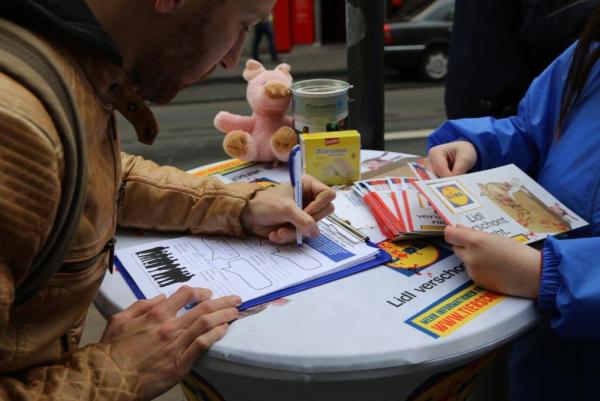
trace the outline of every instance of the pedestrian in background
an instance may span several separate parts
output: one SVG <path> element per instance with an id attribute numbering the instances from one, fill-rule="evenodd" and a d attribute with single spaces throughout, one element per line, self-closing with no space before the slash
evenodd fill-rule
<path id="1" fill-rule="evenodd" d="M 445 103 L 447 116 L 452 119 L 483 116 L 506 117 L 516 113 L 518 103 L 534 78 L 540 74 L 552 61 L 577 39 L 597 0 L 456 0 L 455 13 L 446 83 Z"/>
<path id="2" fill-rule="evenodd" d="M 276 50 L 274 37 L 273 30 L 273 26 L 272 22 L 273 18 L 272 14 L 270 14 L 268 19 L 262 21 L 255 26 L 253 42 L 252 53 L 252 58 L 260 62 L 259 49 L 260 51 L 260 44 L 262 40 L 262 36 L 265 35 L 267 38 L 270 55 L 273 63 L 280 63 L 281 61 L 278 55 Z"/>

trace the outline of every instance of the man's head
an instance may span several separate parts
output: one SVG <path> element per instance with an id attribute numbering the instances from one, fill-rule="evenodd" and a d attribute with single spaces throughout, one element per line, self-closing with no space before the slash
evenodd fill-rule
<path id="1" fill-rule="evenodd" d="M 274 0 L 87 0 L 90 6 L 103 27 L 112 38 L 121 54 L 125 70 L 134 84 L 138 86 L 140 95 L 146 99 L 160 104 L 168 102 L 181 90 L 208 75 L 219 65 L 227 69 L 235 68 L 240 58 L 246 34 L 250 27 L 266 18 L 274 4 Z"/>

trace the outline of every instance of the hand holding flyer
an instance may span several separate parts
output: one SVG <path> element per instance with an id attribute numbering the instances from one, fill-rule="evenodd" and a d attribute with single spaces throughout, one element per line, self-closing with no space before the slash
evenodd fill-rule
<path id="1" fill-rule="evenodd" d="M 453 177 L 414 182 L 414 184 L 448 225 L 460 224 L 481 231 L 512 238 L 524 243 L 531 243 L 545 238 L 549 235 L 566 232 L 587 225 L 585 221 L 560 202 L 513 164 L 494 169 Z"/>

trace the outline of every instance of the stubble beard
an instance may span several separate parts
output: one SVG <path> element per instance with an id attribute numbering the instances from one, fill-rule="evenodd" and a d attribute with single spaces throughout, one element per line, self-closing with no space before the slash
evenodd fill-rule
<path id="1" fill-rule="evenodd" d="M 185 87 L 184 83 L 187 77 L 194 73 L 209 50 L 205 48 L 202 38 L 206 37 L 206 24 L 212 15 L 213 2 L 208 1 L 206 6 L 187 20 L 171 38 L 147 48 L 138 60 L 131 74 L 131 80 L 138 89 L 138 94 L 144 99 L 159 105 L 168 103 Z"/>

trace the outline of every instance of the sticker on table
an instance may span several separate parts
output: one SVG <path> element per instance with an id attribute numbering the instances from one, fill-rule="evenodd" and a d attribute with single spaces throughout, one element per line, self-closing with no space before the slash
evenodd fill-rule
<path id="1" fill-rule="evenodd" d="M 407 241 L 399 242 L 385 241 L 379 244 L 379 247 L 386 251 L 392 256 L 392 260 L 385 265 L 403 275 L 409 277 L 419 273 L 428 267 L 445 258 L 451 255 L 452 252 L 424 241 Z"/>
<path id="2" fill-rule="evenodd" d="M 219 174 L 223 175 L 229 173 L 252 166 L 258 164 L 257 162 L 247 162 L 236 159 L 231 159 L 208 166 L 207 167 L 198 169 L 192 172 L 193 175 L 200 177 L 210 176 L 214 175 Z"/>
<path id="3" fill-rule="evenodd" d="M 275 186 L 279 183 L 267 177 L 260 177 L 251 180 L 250 183 L 255 183 L 259 185 L 263 188 L 269 188 Z"/>
<path id="4" fill-rule="evenodd" d="M 474 319 L 479 315 L 497 304 L 505 298 L 504 296 L 484 289 L 476 285 L 471 281 L 469 281 L 450 293 L 420 311 L 405 321 L 409 325 L 422 332 L 436 339 L 447 336 Z"/>
<path id="5" fill-rule="evenodd" d="M 482 205 L 472 196 L 469 193 L 459 182 L 455 180 L 439 182 L 428 184 L 436 195 L 448 208 L 451 212 L 456 214 L 482 207 Z"/>

